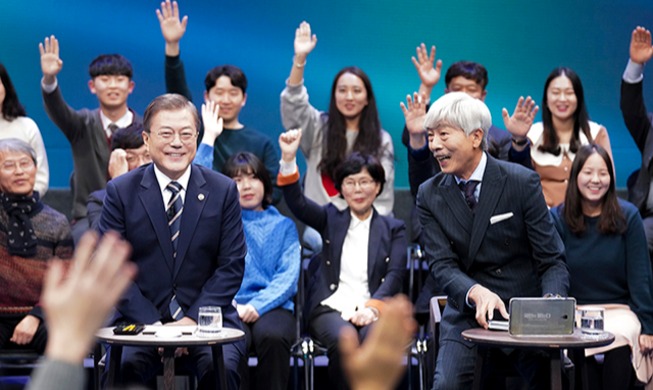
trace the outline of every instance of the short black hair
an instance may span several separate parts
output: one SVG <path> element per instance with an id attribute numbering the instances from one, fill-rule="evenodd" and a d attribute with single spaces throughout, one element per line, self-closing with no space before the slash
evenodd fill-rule
<path id="1" fill-rule="evenodd" d="M 341 192 L 342 184 L 346 177 L 359 173 L 364 169 L 366 169 L 374 181 L 380 184 L 380 186 L 378 194 L 382 193 L 385 182 L 385 171 L 382 165 L 378 159 L 371 155 L 365 155 L 358 152 L 354 152 L 344 160 L 335 170 L 335 186 L 338 191 Z"/>
<path id="2" fill-rule="evenodd" d="M 94 59 L 89 66 L 89 74 L 92 79 L 98 76 L 104 75 L 125 76 L 132 80 L 133 75 L 133 69 L 131 63 L 126 58 L 119 54 L 103 54 Z"/>
<path id="3" fill-rule="evenodd" d="M 144 145 L 144 141 L 142 136 L 143 128 L 143 124 L 137 121 L 124 128 L 117 129 L 111 137 L 111 151 L 119 148 L 124 150 L 131 149 L 137 149 Z"/>
<path id="4" fill-rule="evenodd" d="M 255 155 L 249 152 L 238 152 L 230 157 L 226 162 L 223 168 L 223 173 L 228 177 L 233 178 L 242 174 L 251 174 L 263 183 L 264 191 L 264 195 L 261 207 L 266 208 L 271 204 L 273 187 L 271 179 L 265 166 L 261 160 Z"/>
<path id="5" fill-rule="evenodd" d="M 445 85 L 448 87 L 453 78 L 461 76 L 467 79 L 473 80 L 481 86 L 484 91 L 489 81 L 488 72 L 484 66 L 478 63 L 470 61 L 460 61 L 453 64 L 449 67 L 445 76 Z"/>
<path id="6" fill-rule="evenodd" d="M 232 85 L 242 90 L 242 93 L 245 94 L 247 89 L 248 82 L 244 72 L 238 67 L 231 65 L 221 65 L 215 67 L 208 72 L 205 78 L 205 86 L 207 94 L 215 85 L 217 80 L 222 76 L 228 77 L 231 81 Z"/>

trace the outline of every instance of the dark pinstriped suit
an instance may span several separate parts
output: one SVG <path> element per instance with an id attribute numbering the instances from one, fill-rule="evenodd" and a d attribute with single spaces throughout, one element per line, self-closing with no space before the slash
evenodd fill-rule
<path id="1" fill-rule="evenodd" d="M 440 173 L 420 186 L 417 199 L 418 212 L 423 229 L 423 240 L 432 273 L 438 285 L 449 296 L 441 325 L 441 346 L 436 375 L 436 388 L 440 388 L 443 377 L 456 387 L 471 384 L 475 352 L 471 344 L 462 340 L 460 333 L 467 329 L 479 326 L 474 317 L 476 311 L 465 304 L 467 291 L 477 282 L 501 297 L 507 305 L 510 298 L 517 296 L 541 296 L 546 293 L 566 295 L 569 284 L 569 277 L 564 258 L 564 247 L 555 229 L 543 197 L 539 178 L 536 173 L 516 164 L 499 161 L 489 156 L 482 182 L 478 204 L 473 214 L 465 202 L 453 175 Z M 512 213 L 511 217 L 491 225 L 490 217 Z M 446 353 L 446 359 L 440 359 Z"/>

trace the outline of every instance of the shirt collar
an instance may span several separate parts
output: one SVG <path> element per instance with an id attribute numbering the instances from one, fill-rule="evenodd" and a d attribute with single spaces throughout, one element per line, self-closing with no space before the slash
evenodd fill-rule
<path id="1" fill-rule="evenodd" d="M 163 194 L 167 186 L 173 179 L 170 178 L 157 168 L 156 164 L 153 164 L 154 172 L 160 188 L 160 189 Z M 191 172 L 191 165 L 189 165 L 186 170 L 179 179 L 173 181 L 177 182 L 181 185 L 183 190 L 187 190 Z"/>
<path id="2" fill-rule="evenodd" d="M 361 220 L 350 211 L 351 219 L 349 227 L 350 230 L 356 229 L 360 226 L 361 227 L 366 227 L 368 230 L 370 225 L 372 217 L 374 213 L 374 209 L 366 219 L 362 220 Z"/>
<path id="3" fill-rule="evenodd" d="M 487 156 L 486 152 L 483 152 L 480 162 L 472 173 L 470 177 L 465 181 L 477 180 L 475 181 L 481 182 L 487 165 Z M 456 176 L 455 177 L 456 183 L 459 184 L 460 182 L 465 180 Z"/>
<path id="4" fill-rule="evenodd" d="M 115 121 L 113 121 L 104 114 L 102 110 L 100 110 L 100 116 L 103 128 L 109 137 L 111 136 L 111 132 L 108 127 L 112 122 L 119 128 L 123 128 L 129 126 L 133 122 L 133 118 L 134 114 L 128 108 L 126 112 L 122 117 Z"/>

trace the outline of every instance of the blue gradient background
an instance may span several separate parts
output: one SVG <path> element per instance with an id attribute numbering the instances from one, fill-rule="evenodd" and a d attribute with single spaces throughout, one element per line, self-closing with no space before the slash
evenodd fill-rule
<path id="1" fill-rule="evenodd" d="M 344 66 L 354 64 L 364 69 L 372 79 L 384 128 L 392 134 L 395 143 L 397 187 L 408 187 L 406 152 L 400 141 L 403 118 L 398 103 L 418 86 L 419 80 L 409 59 L 418 43 L 435 44 L 445 67 L 458 60 L 466 59 L 484 63 L 490 75 L 487 101 L 496 124 L 502 127 L 501 107 L 512 109 L 519 95 L 532 95 L 540 102 L 544 79 L 555 66 L 571 66 L 582 78 L 591 118 L 608 128 L 616 161 L 618 186 L 623 187 L 628 174 L 640 165 L 640 156 L 623 124 L 619 108 L 619 83 L 628 55 L 629 34 L 637 24 L 653 28 L 653 3 L 649 0 L 616 1 L 598 0 L 531 2 L 473 0 L 421 1 L 263 1 L 259 0 L 234 2 L 192 0 L 180 2 L 182 14 L 189 15 L 189 27 L 182 43 L 182 57 L 186 65 L 187 75 L 196 103 L 200 101 L 203 91 L 203 79 L 208 69 L 220 63 L 233 63 L 243 68 L 249 78 L 248 101 L 240 120 L 274 137 L 282 130 L 279 112 L 279 96 L 290 68 L 293 52 L 294 29 L 303 20 L 309 21 L 320 42 L 307 61 L 306 79 L 312 102 L 317 108 L 326 109 L 333 75 Z M 87 88 L 89 62 L 100 53 L 121 52 L 134 64 L 136 88 L 128 103 L 141 115 L 149 100 L 165 91 L 163 74 L 164 44 L 154 11 L 160 3 L 147 0 L 80 1 L 66 0 L 4 0 L 0 6 L 0 60 L 8 69 L 24 105 L 43 133 L 51 168 L 51 187 L 67 187 L 72 165 L 69 143 L 45 115 L 40 96 L 40 65 L 37 45 L 46 35 L 54 34 L 59 38 L 64 67 L 58 79 L 68 103 L 76 108 L 97 106 L 97 101 Z M 646 80 L 646 101 L 653 107 L 653 80 Z M 443 79 L 432 95 L 438 97 L 444 90 Z"/>

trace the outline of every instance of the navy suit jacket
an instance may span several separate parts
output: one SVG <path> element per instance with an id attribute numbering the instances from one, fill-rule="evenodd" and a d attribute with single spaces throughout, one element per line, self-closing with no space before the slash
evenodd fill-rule
<path id="1" fill-rule="evenodd" d="M 468 290 L 477 283 L 496 293 L 507 305 L 510 298 L 518 296 L 535 297 L 548 293 L 566 295 L 569 284 L 569 276 L 564 256 L 564 246 L 555 228 L 542 194 L 539 176 L 534 172 L 516 164 L 500 161 L 488 156 L 487 166 L 482 181 L 478 203 L 473 214 L 467 205 L 453 175 L 440 173 L 420 186 L 417 202 L 420 221 L 423 226 L 423 241 L 431 272 L 437 284 L 449 297 L 443 318 L 442 336 L 461 341 L 460 331 L 478 326 L 475 319 L 475 310 L 467 305 L 465 301 Z M 503 215 L 505 219 L 492 223 L 490 217 Z"/>
<path id="2" fill-rule="evenodd" d="M 642 155 L 641 166 L 634 182 L 628 189 L 628 200 L 637 206 L 643 217 L 650 216 L 653 210 L 646 210 L 646 204 L 652 179 L 651 169 L 651 165 L 653 161 L 653 114 L 647 114 L 642 91 L 643 82 L 631 84 L 622 80 L 620 105 L 625 124 Z"/>
<path id="3" fill-rule="evenodd" d="M 305 306 L 308 313 L 312 312 L 321 302 L 335 292 L 339 284 L 342 248 L 351 220 L 350 208 L 340 211 L 332 203 L 321 207 L 303 195 L 299 182 L 281 187 L 286 201 L 293 214 L 301 221 L 319 231 L 323 240 L 323 249 L 320 255 L 311 262 L 311 272 Z M 368 246 L 368 285 L 371 298 L 381 299 L 395 295 L 401 291 L 406 267 L 407 246 L 404 222 L 393 218 L 380 215 L 377 211 L 373 209 Z"/>
<path id="4" fill-rule="evenodd" d="M 169 230 L 160 188 L 154 173 L 153 164 L 147 164 L 108 182 L 99 228 L 101 233 L 111 230 L 119 232 L 133 247 L 131 260 L 138 266 L 138 273 L 135 280 L 117 304 L 117 310 L 125 320 L 149 324 L 159 321 L 171 321 L 168 306 L 174 293 L 185 315 L 197 321 L 199 306 L 222 306 L 224 326 L 242 328 L 232 302 L 243 278 L 246 248 L 242 224 L 238 192 L 235 183 L 225 176 L 206 168 L 191 164 L 191 173 L 185 197 L 176 260 L 174 259 Z"/>

